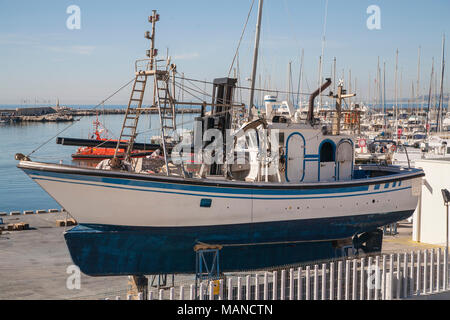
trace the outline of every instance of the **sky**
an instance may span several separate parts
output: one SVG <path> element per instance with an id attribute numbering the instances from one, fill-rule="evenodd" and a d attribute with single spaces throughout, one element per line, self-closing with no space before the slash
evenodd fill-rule
<path id="1" fill-rule="evenodd" d="M 157 25 L 156 46 L 163 57 L 168 51 L 179 72 L 190 78 L 206 80 L 227 76 L 242 31 L 253 0 L 155 0 L 151 1 L 59 0 L 22 1 L 0 0 L 0 104 L 18 104 L 60 100 L 61 104 L 97 104 L 133 77 L 135 59 L 144 58 L 150 43 L 144 37 L 144 32 L 151 29 L 147 19 L 153 9 L 157 9 L 162 19 Z M 327 18 L 325 27 L 326 0 L 264 0 L 260 55 L 257 72 L 265 84 L 283 91 L 287 89 L 288 63 L 292 61 L 292 77 L 296 90 L 299 75 L 301 49 L 305 52 L 303 92 L 311 92 L 316 89 L 319 76 L 319 59 L 325 34 L 323 77 L 330 76 L 334 57 L 337 61 L 337 74 L 348 82 L 349 70 L 352 75 L 352 87 L 361 99 L 368 98 L 369 78 L 373 95 L 378 56 L 382 65 L 386 63 L 386 89 L 388 98 L 394 95 L 395 63 L 395 51 L 399 50 L 398 78 L 403 80 L 399 90 L 404 98 L 411 94 L 412 83 L 417 81 L 418 48 L 421 47 L 421 72 L 420 91 L 425 94 L 429 88 L 432 57 L 436 62 L 435 68 L 440 71 L 442 34 L 450 34 L 450 0 L 409 1 L 403 0 L 328 0 Z M 246 78 L 250 78 L 254 42 L 258 0 L 255 1 L 239 52 L 239 73 L 242 85 L 250 85 Z M 372 5 L 380 6 L 381 30 L 369 30 L 367 26 L 367 8 Z M 66 23 L 70 15 L 66 11 L 71 4 L 80 7 L 81 29 L 69 30 Z M 125 90 L 110 100 L 107 104 L 125 104 L 130 92 Z M 449 89 L 448 74 L 444 85 Z"/>

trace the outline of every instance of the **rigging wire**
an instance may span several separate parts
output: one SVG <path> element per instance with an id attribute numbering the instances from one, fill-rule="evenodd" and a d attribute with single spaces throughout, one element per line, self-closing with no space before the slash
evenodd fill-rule
<path id="1" fill-rule="evenodd" d="M 206 90 L 202 89 L 196 85 L 191 81 L 188 80 L 189 83 L 197 89 L 201 91 L 200 92 L 204 95 L 208 95 L 206 96 L 212 97 L 212 95 L 208 93 L 207 92 Z"/>
<path id="2" fill-rule="evenodd" d="M 192 93 L 179 85 L 176 81 L 175 83 L 175 86 L 182 90 L 193 97 L 199 100 L 199 101 L 203 101 L 205 99 L 202 99 Z"/>
<path id="3" fill-rule="evenodd" d="M 26 156 L 29 157 L 33 154 L 51 141 L 55 138 L 62 133 L 66 131 L 70 128 L 75 125 L 77 121 L 75 121 L 62 130 L 40 145 L 30 153 Z M 134 76 L 132 79 L 122 86 L 112 94 L 105 99 L 94 107 L 92 110 L 94 110 L 105 103 L 107 101 L 114 96 L 119 92 L 125 88 L 136 79 L 135 78 Z"/>
<path id="4" fill-rule="evenodd" d="M 273 89 L 268 89 L 256 88 L 253 90 L 258 91 L 268 92 L 284 94 L 290 93 L 287 91 L 285 91 Z M 178 79 L 182 79 L 190 81 L 213 85 L 214 83 L 209 81 L 199 80 L 198 80 L 190 78 L 177 77 L 177 76 L 174 78 Z M 296 94 L 304 96 L 311 96 L 311 93 L 305 93 L 297 92 L 293 94 Z M 252 89 L 249 87 L 240 86 L 236 86 L 237 89 L 250 90 Z M 203 99 L 198 99 L 201 100 Z"/>
<path id="5" fill-rule="evenodd" d="M 326 42 L 326 29 L 327 25 L 328 7 L 328 0 L 326 0 L 325 11 L 324 23 L 323 30 L 322 42 L 321 55 L 320 67 L 319 74 L 319 87 L 321 86 L 322 82 L 322 78 L 324 59 L 324 53 Z M 321 90 L 320 89 L 319 94 L 321 94 Z M 320 106 L 322 106 L 322 104 L 320 101 Z"/>
<path id="6" fill-rule="evenodd" d="M 248 24 L 251 13 L 252 12 L 255 1 L 256 0 L 252 0 L 252 2 L 247 18 L 243 29 L 241 35 L 240 39 L 238 43 L 234 57 L 228 73 L 228 77 L 230 77 L 230 75 L 237 57 L 244 34 Z"/>

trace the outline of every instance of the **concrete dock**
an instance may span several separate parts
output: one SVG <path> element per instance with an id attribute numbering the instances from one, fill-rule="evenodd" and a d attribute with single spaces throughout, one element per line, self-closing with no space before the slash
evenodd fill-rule
<path id="1" fill-rule="evenodd" d="M 101 278 L 94 278 L 81 275 L 81 290 L 68 290 L 66 284 L 67 279 L 70 275 L 66 273 L 67 267 L 73 264 L 63 237 L 64 227 L 56 227 L 56 220 L 67 218 L 65 213 L 40 214 L 2 217 L 5 224 L 12 224 L 23 222 L 30 224 L 30 230 L 11 232 L 3 232 L 0 236 L 0 300 L 7 299 L 90 299 L 100 299 L 102 294 L 119 290 L 126 290 L 127 277 Z"/>
<path id="2" fill-rule="evenodd" d="M 434 245 L 416 242 L 412 240 L 413 227 L 412 223 L 404 222 L 398 223 L 398 234 L 393 236 L 385 236 L 383 240 L 383 249 L 382 251 L 386 253 L 403 252 L 410 250 L 423 250 L 444 247 L 440 246 Z"/>

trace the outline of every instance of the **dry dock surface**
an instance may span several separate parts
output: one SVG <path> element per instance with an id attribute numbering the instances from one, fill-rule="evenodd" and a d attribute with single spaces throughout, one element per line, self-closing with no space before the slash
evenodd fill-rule
<path id="1" fill-rule="evenodd" d="M 38 214 L 2 217 L 5 224 L 24 222 L 30 225 L 30 230 L 5 232 L 0 235 L 0 299 L 100 299 L 119 295 L 123 297 L 126 293 L 128 277 L 89 277 L 81 274 L 81 286 L 79 290 L 69 290 L 66 285 L 68 277 L 67 268 L 73 264 L 63 238 L 64 227 L 56 227 L 56 220 L 65 219 L 66 213 L 52 213 L 50 214 Z M 407 223 L 401 223 L 398 229 L 399 234 L 395 236 L 384 236 L 383 251 L 387 252 L 403 252 L 413 250 L 433 248 L 437 246 L 418 244 L 411 241 L 412 225 Z M 194 276 L 175 276 L 175 283 L 192 283 Z"/>
<path id="2" fill-rule="evenodd" d="M 405 222 L 401 222 L 398 226 L 398 234 L 393 236 L 388 235 L 384 237 L 383 242 L 383 252 L 389 253 L 394 252 L 401 252 L 423 250 L 442 247 L 442 246 L 433 245 L 415 242 L 412 239 L 413 228 L 412 223 Z"/>
<path id="3" fill-rule="evenodd" d="M 94 278 L 81 275 L 81 290 L 67 290 L 66 281 L 69 276 L 66 272 L 68 266 L 73 264 L 63 238 L 64 227 L 56 227 L 56 220 L 65 218 L 65 213 L 22 216 L 4 217 L 5 224 L 21 222 L 29 223 L 31 230 L 12 232 L 4 232 L 0 237 L 0 299 L 71 299 L 84 296 L 95 296 L 115 289 L 126 289 L 127 277 L 107 278 Z"/>

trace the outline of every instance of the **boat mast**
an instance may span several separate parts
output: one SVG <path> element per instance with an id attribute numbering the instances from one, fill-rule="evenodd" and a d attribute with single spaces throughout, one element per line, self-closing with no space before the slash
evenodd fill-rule
<path id="1" fill-rule="evenodd" d="M 301 110 L 302 102 L 301 100 L 302 98 L 301 94 L 302 90 L 303 72 L 304 53 L 304 49 L 302 49 L 302 52 L 300 62 L 300 67 L 299 78 L 298 87 L 297 100 L 297 104 Z"/>
<path id="2" fill-rule="evenodd" d="M 348 89 L 351 93 L 352 91 L 352 74 L 351 69 L 349 69 L 349 74 L 348 85 Z M 351 99 L 349 99 L 349 107 L 351 110 Z"/>
<path id="3" fill-rule="evenodd" d="M 381 109 L 381 78 L 380 63 L 380 59 L 378 56 L 377 69 L 377 78 L 376 95 L 376 102 L 377 108 L 379 104 L 380 111 Z"/>
<path id="4" fill-rule="evenodd" d="M 398 142 L 398 93 L 398 61 L 399 51 L 397 48 L 396 54 L 396 58 L 395 77 L 395 120 L 395 134 L 397 137 L 397 144 Z"/>
<path id="5" fill-rule="evenodd" d="M 384 132 L 386 136 L 387 126 L 387 119 L 386 100 L 386 62 L 384 62 L 383 67 L 383 91 L 382 96 L 383 94 L 382 103 L 383 101 L 384 118 Z"/>
<path id="6" fill-rule="evenodd" d="M 257 66 L 258 58 L 259 46 L 260 38 L 261 24 L 262 18 L 263 0 L 259 0 L 258 16 L 256 28 L 256 33 L 255 44 L 253 62 L 253 67 L 251 81 L 251 87 L 249 105 L 249 109 L 248 113 L 249 121 L 252 117 L 252 110 L 254 98 L 255 85 L 256 79 Z"/>
<path id="7" fill-rule="evenodd" d="M 403 92 L 403 68 L 400 68 L 400 75 L 399 92 L 399 96 L 402 102 L 401 107 L 402 112 L 403 110 L 404 105 Z"/>
<path id="8" fill-rule="evenodd" d="M 418 54 L 418 74 L 417 78 L 416 93 L 417 99 L 416 97 L 417 108 L 419 107 L 420 101 L 419 102 L 420 96 L 420 71 L 421 53 L 421 48 L 419 45 Z M 420 111 L 422 111 L 422 106 L 421 104 Z"/>
<path id="9" fill-rule="evenodd" d="M 444 82 L 445 66 L 445 34 L 443 35 L 442 46 L 442 53 L 441 72 L 440 93 L 439 97 L 438 118 L 438 131 L 442 133 L 442 122 L 443 96 L 443 86 Z"/>
<path id="10" fill-rule="evenodd" d="M 333 87 L 334 85 L 333 90 L 333 92 L 336 92 L 336 64 L 337 60 L 336 62 L 336 57 L 334 57 L 333 62 Z"/>
<path id="11" fill-rule="evenodd" d="M 322 56 L 319 57 L 319 62 L 318 79 L 318 85 L 319 89 L 321 87 L 322 73 Z M 322 100 L 321 91 L 319 94 L 319 113 L 322 106 Z"/>
<path id="12" fill-rule="evenodd" d="M 428 99 L 428 106 L 426 116 L 426 129 L 427 135 L 429 134 L 430 130 L 431 129 L 429 125 L 430 111 L 431 99 L 433 82 L 434 70 L 434 57 L 432 60 L 432 66 L 430 79 L 430 83 Z"/>
<path id="13" fill-rule="evenodd" d="M 323 26 L 322 43 L 321 53 L 319 67 L 319 80 L 318 87 L 321 88 L 322 80 L 323 76 L 322 75 L 323 71 L 324 57 L 324 53 L 326 42 L 326 29 L 327 25 L 328 7 L 328 0 L 326 0 L 325 11 L 324 22 Z M 320 103 L 319 104 L 319 108 L 322 108 L 322 93 L 320 90 L 319 95 L 319 99 Z"/>
<path id="14" fill-rule="evenodd" d="M 291 70 L 292 64 L 291 60 L 288 64 L 288 71 L 287 84 L 288 82 L 287 89 L 287 101 L 288 103 L 291 102 L 291 98 L 292 92 L 291 93 L 292 83 L 291 85 L 292 79 L 292 72 Z M 293 100 L 292 98 L 292 102 L 294 102 Z"/>
<path id="15" fill-rule="evenodd" d="M 369 71 L 368 84 L 368 96 L 367 105 L 370 106 L 371 102 L 371 75 Z"/>

